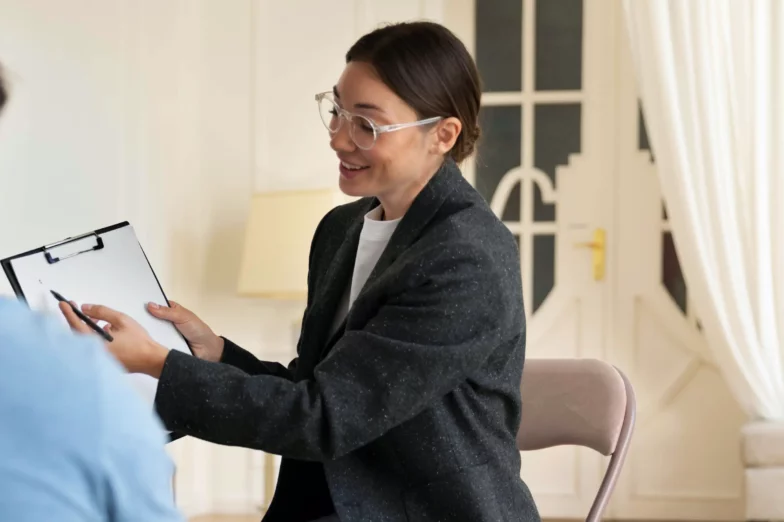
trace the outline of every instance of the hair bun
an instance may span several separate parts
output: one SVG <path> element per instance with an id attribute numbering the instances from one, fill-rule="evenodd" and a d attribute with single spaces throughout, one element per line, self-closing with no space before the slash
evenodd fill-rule
<path id="1" fill-rule="evenodd" d="M 460 163 L 472 155 L 481 136 L 481 128 L 477 125 L 476 125 L 469 129 L 463 129 L 451 152 L 451 155 L 455 162 Z"/>

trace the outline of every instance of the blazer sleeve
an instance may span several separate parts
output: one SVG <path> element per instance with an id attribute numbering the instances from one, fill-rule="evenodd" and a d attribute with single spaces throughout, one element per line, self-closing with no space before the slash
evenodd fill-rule
<path id="1" fill-rule="evenodd" d="M 250 375 L 273 375 L 281 378 L 293 380 L 293 371 L 296 364 L 296 359 L 293 360 L 288 367 L 278 363 L 259 360 L 255 356 L 224 337 L 224 350 L 220 362 L 224 364 L 230 365 Z"/>
<path id="2" fill-rule="evenodd" d="M 430 403 L 458 386 L 475 368 L 480 367 L 501 342 L 523 334 L 514 330 L 523 309 L 507 288 L 521 283 L 502 273 L 485 252 L 469 244 L 454 244 L 431 250 L 417 266 L 418 275 L 406 278 L 411 282 L 391 297 L 362 330 L 347 331 L 328 355 L 315 369 L 313 379 L 294 382 L 271 375 L 250 376 L 232 367 L 207 362 L 173 351 L 169 354 L 160 377 L 157 400 L 159 414 L 169 429 L 216 443 L 249 447 L 295 459 L 322 461 L 337 458 L 363 446 L 426 409 Z"/>

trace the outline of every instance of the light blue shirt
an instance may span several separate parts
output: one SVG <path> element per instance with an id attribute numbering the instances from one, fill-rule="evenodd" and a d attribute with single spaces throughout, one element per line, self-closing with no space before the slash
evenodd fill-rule
<path id="1" fill-rule="evenodd" d="M 0 521 L 27 522 L 182 522 L 182 518 L 174 506 L 171 486 L 173 465 L 165 450 L 165 431 L 151 408 L 130 385 L 122 368 L 97 339 L 74 335 L 54 319 L 33 313 L 16 301 L 0 298 Z"/>

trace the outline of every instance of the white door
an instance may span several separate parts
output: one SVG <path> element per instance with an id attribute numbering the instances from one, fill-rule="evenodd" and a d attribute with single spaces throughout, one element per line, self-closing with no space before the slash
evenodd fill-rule
<path id="1" fill-rule="evenodd" d="M 691 309 L 663 214 L 654 165 L 645 147 L 619 0 L 448 0 L 445 22 L 464 40 L 474 54 L 484 81 L 482 120 L 483 141 L 467 175 L 520 240 L 528 330 L 527 351 L 529 357 L 592 357 L 615 363 L 630 376 L 638 394 L 638 426 L 627 464 L 610 508 L 609 517 L 630 519 L 731 520 L 741 517 L 742 494 L 738 433 L 744 418 L 712 364 Z M 550 518 L 584 518 L 606 467 L 606 460 L 583 448 L 562 447 L 523 455 L 522 475 L 530 487 L 543 516 Z M 598 232 L 606 234 L 605 266 L 595 266 L 593 251 L 581 245 L 594 241 Z"/>

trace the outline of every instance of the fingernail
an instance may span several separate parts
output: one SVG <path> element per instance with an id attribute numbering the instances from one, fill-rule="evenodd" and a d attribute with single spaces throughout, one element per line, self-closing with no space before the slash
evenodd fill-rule
<path id="1" fill-rule="evenodd" d="M 157 303 L 151 302 L 147 304 L 154 309 L 158 309 L 159 307 L 159 305 Z"/>
<path id="2" fill-rule="evenodd" d="M 83 306 L 82 304 L 82 310 L 86 312 L 90 310 L 92 310 L 91 309 L 93 305 L 88 304 L 84 304 Z"/>

